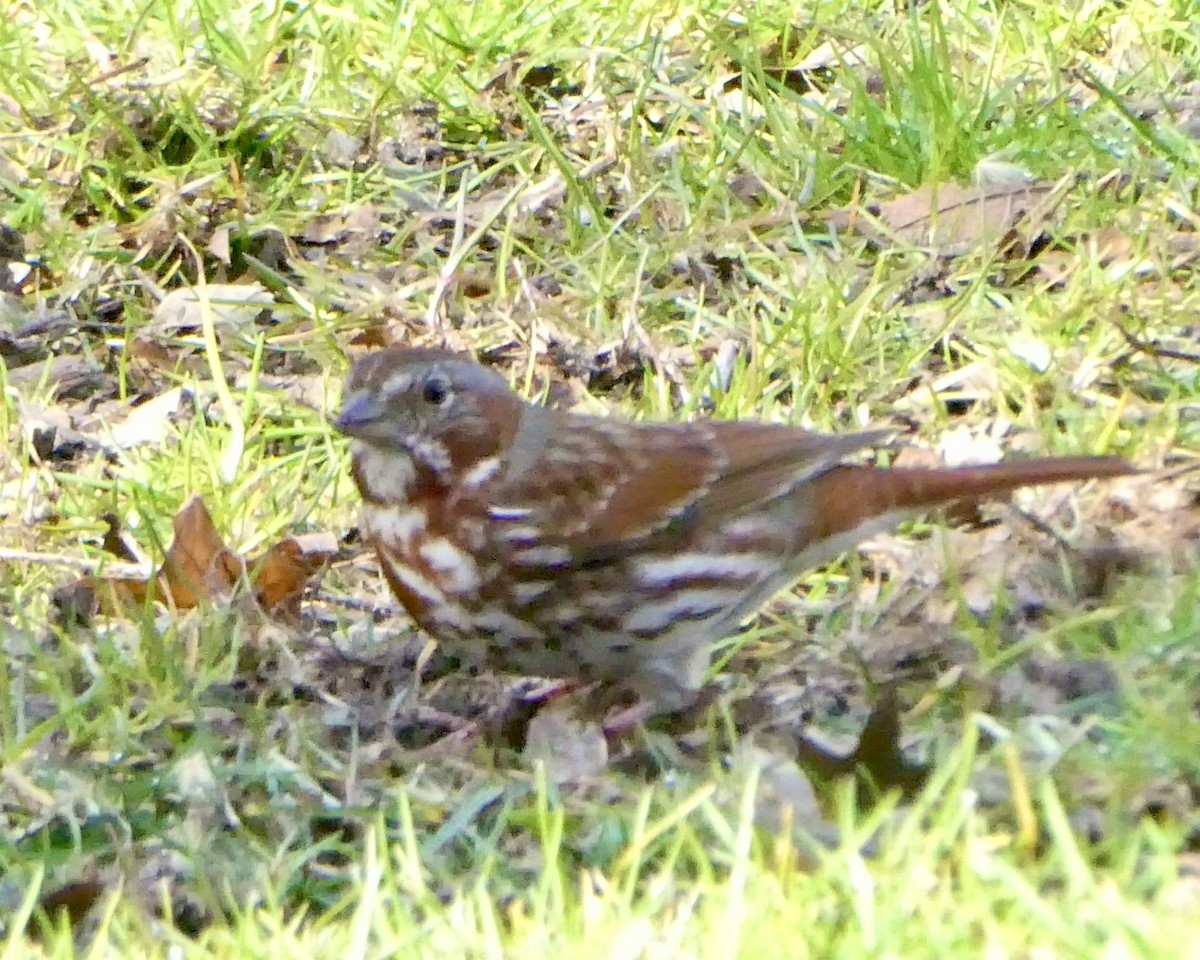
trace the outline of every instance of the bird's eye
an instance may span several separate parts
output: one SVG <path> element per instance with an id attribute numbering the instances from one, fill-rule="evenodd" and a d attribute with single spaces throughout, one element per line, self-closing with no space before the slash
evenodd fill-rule
<path id="1" fill-rule="evenodd" d="M 425 402 L 435 406 L 442 406 L 450 399 L 450 390 L 449 386 L 445 381 L 438 379 L 433 379 L 426 382 L 423 388 L 422 396 Z"/>

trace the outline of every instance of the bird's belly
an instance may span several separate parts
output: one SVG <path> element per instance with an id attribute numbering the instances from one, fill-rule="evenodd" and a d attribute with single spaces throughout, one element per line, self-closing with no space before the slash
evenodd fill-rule
<path id="1" fill-rule="evenodd" d="M 479 604 L 482 581 L 478 565 L 472 554 L 447 537 L 429 533 L 427 514 L 422 508 L 410 505 L 404 508 L 368 506 L 364 516 L 364 525 L 373 544 L 383 572 L 397 598 L 408 612 L 421 626 L 438 639 L 453 632 L 464 633 L 471 628 L 470 610 Z"/>
<path id="2" fill-rule="evenodd" d="M 707 647 L 733 631 L 748 613 L 783 584 L 778 581 L 784 562 L 764 533 L 746 531 L 735 545 L 699 538 L 682 549 L 645 551 L 593 564 L 573 566 L 563 546 L 529 539 L 518 525 L 509 537 L 485 537 L 482 543 L 461 544 L 442 535 L 418 506 L 369 510 L 366 524 L 393 592 L 416 622 L 449 651 L 466 660 L 506 672 L 586 679 L 620 679 L 665 670 L 673 663 L 707 663 Z"/>

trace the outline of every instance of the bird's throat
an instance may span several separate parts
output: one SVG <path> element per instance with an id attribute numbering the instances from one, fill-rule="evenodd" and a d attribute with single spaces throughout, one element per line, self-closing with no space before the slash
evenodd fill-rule
<path id="1" fill-rule="evenodd" d="M 412 459 L 407 453 L 382 448 L 360 441 L 355 441 L 352 447 L 352 476 L 363 500 L 368 503 L 379 504 L 408 501 L 418 472 Z"/>

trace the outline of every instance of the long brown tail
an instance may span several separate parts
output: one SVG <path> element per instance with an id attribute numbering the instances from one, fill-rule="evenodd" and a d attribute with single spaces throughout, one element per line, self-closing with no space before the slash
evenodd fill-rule
<path id="1" fill-rule="evenodd" d="M 836 467 L 812 481 L 816 516 L 820 518 L 820 538 L 830 538 L 856 529 L 875 517 L 942 506 L 958 501 L 987 499 L 1008 493 L 1020 487 L 1125 475 L 1137 472 L 1129 462 L 1118 456 L 1052 457 L 968 467 L 890 469 L 852 465 Z"/>

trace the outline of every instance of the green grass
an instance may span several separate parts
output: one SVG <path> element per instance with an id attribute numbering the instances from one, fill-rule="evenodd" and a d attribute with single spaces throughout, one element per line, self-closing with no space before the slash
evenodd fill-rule
<path id="1" fill-rule="evenodd" d="M 25 243 L 19 286 L 0 303 L 0 547 L 52 557 L 97 559 L 109 511 L 149 556 L 160 557 L 180 505 L 198 492 L 230 546 L 251 556 L 290 534 L 350 531 L 357 511 L 343 444 L 329 428 L 354 338 L 374 329 L 475 351 L 530 395 L 637 418 L 764 417 L 830 431 L 890 423 L 929 447 L 960 429 L 1020 452 L 1120 452 L 1146 468 L 1193 463 L 1197 444 L 1195 226 L 1199 159 L 1189 85 L 1200 81 L 1200 35 L 1190 3 L 845 3 L 475 3 L 48 3 L 17 3 L 0 22 L 0 217 Z M 336 604 L 332 597 L 386 598 L 369 565 L 343 557 L 295 624 L 272 623 L 240 600 L 203 610 L 57 626 L 50 593 L 73 574 L 47 561 L 0 565 L 0 916 L 6 917 L 5 955 L 516 956 L 553 950 L 572 956 L 1185 956 L 1196 930 L 1197 638 L 1193 498 L 1185 475 L 1020 502 L 1076 547 L 1110 540 L 1142 561 L 1107 584 L 1097 554 L 1060 549 L 1009 510 L 998 528 L 959 533 L 924 524 L 814 573 L 719 653 L 733 692 L 769 704 L 757 726 L 718 714 L 700 751 L 647 774 L 615 765 L 589 784 L 548 784 L 506 745 L 427 754 L 433 713 L 470 716 L 480 687 L 449 676 L 414 694 L 396 660 L 420 650 L 401 623 Z M 829 226 L 830 212 L 888 200 L 925 184 L 961 184 L 1001 165 L 1050 182 L 1077 177 L 1027 261 L 983 247 L 950 259 Z M 826 850 L 770 827 L 741 751 L 752 740 L 788 762 L 810 728 L 853 739 L 883 681 L 898 683 L 906 747 L 931 764 L 930 784 L 907 800 L 816 778 L 821 807 L 799 826 L 840 829 L 841 842 Z M 31 431 L 36 405 L 60 410 L 88 437 L 173 386 L 185 393 L 155 443 L 42 459 Z M 161 298 L 202 273 L 208 284 L 258 281 L 274 298 L 268 316 L 238 324 L 150 333 Z M 34 944 L 20 931 L 45 893 L 82 880 L 97 884 L 90 918 Z M 95 379 L 76 396 L 57 395 L 37 364 L 71 358 Z M 1107 681 L 1036 680 L 1022 664 L 1095 665 Z M 829 45 L 805 78 L 788 70 Z"/>

